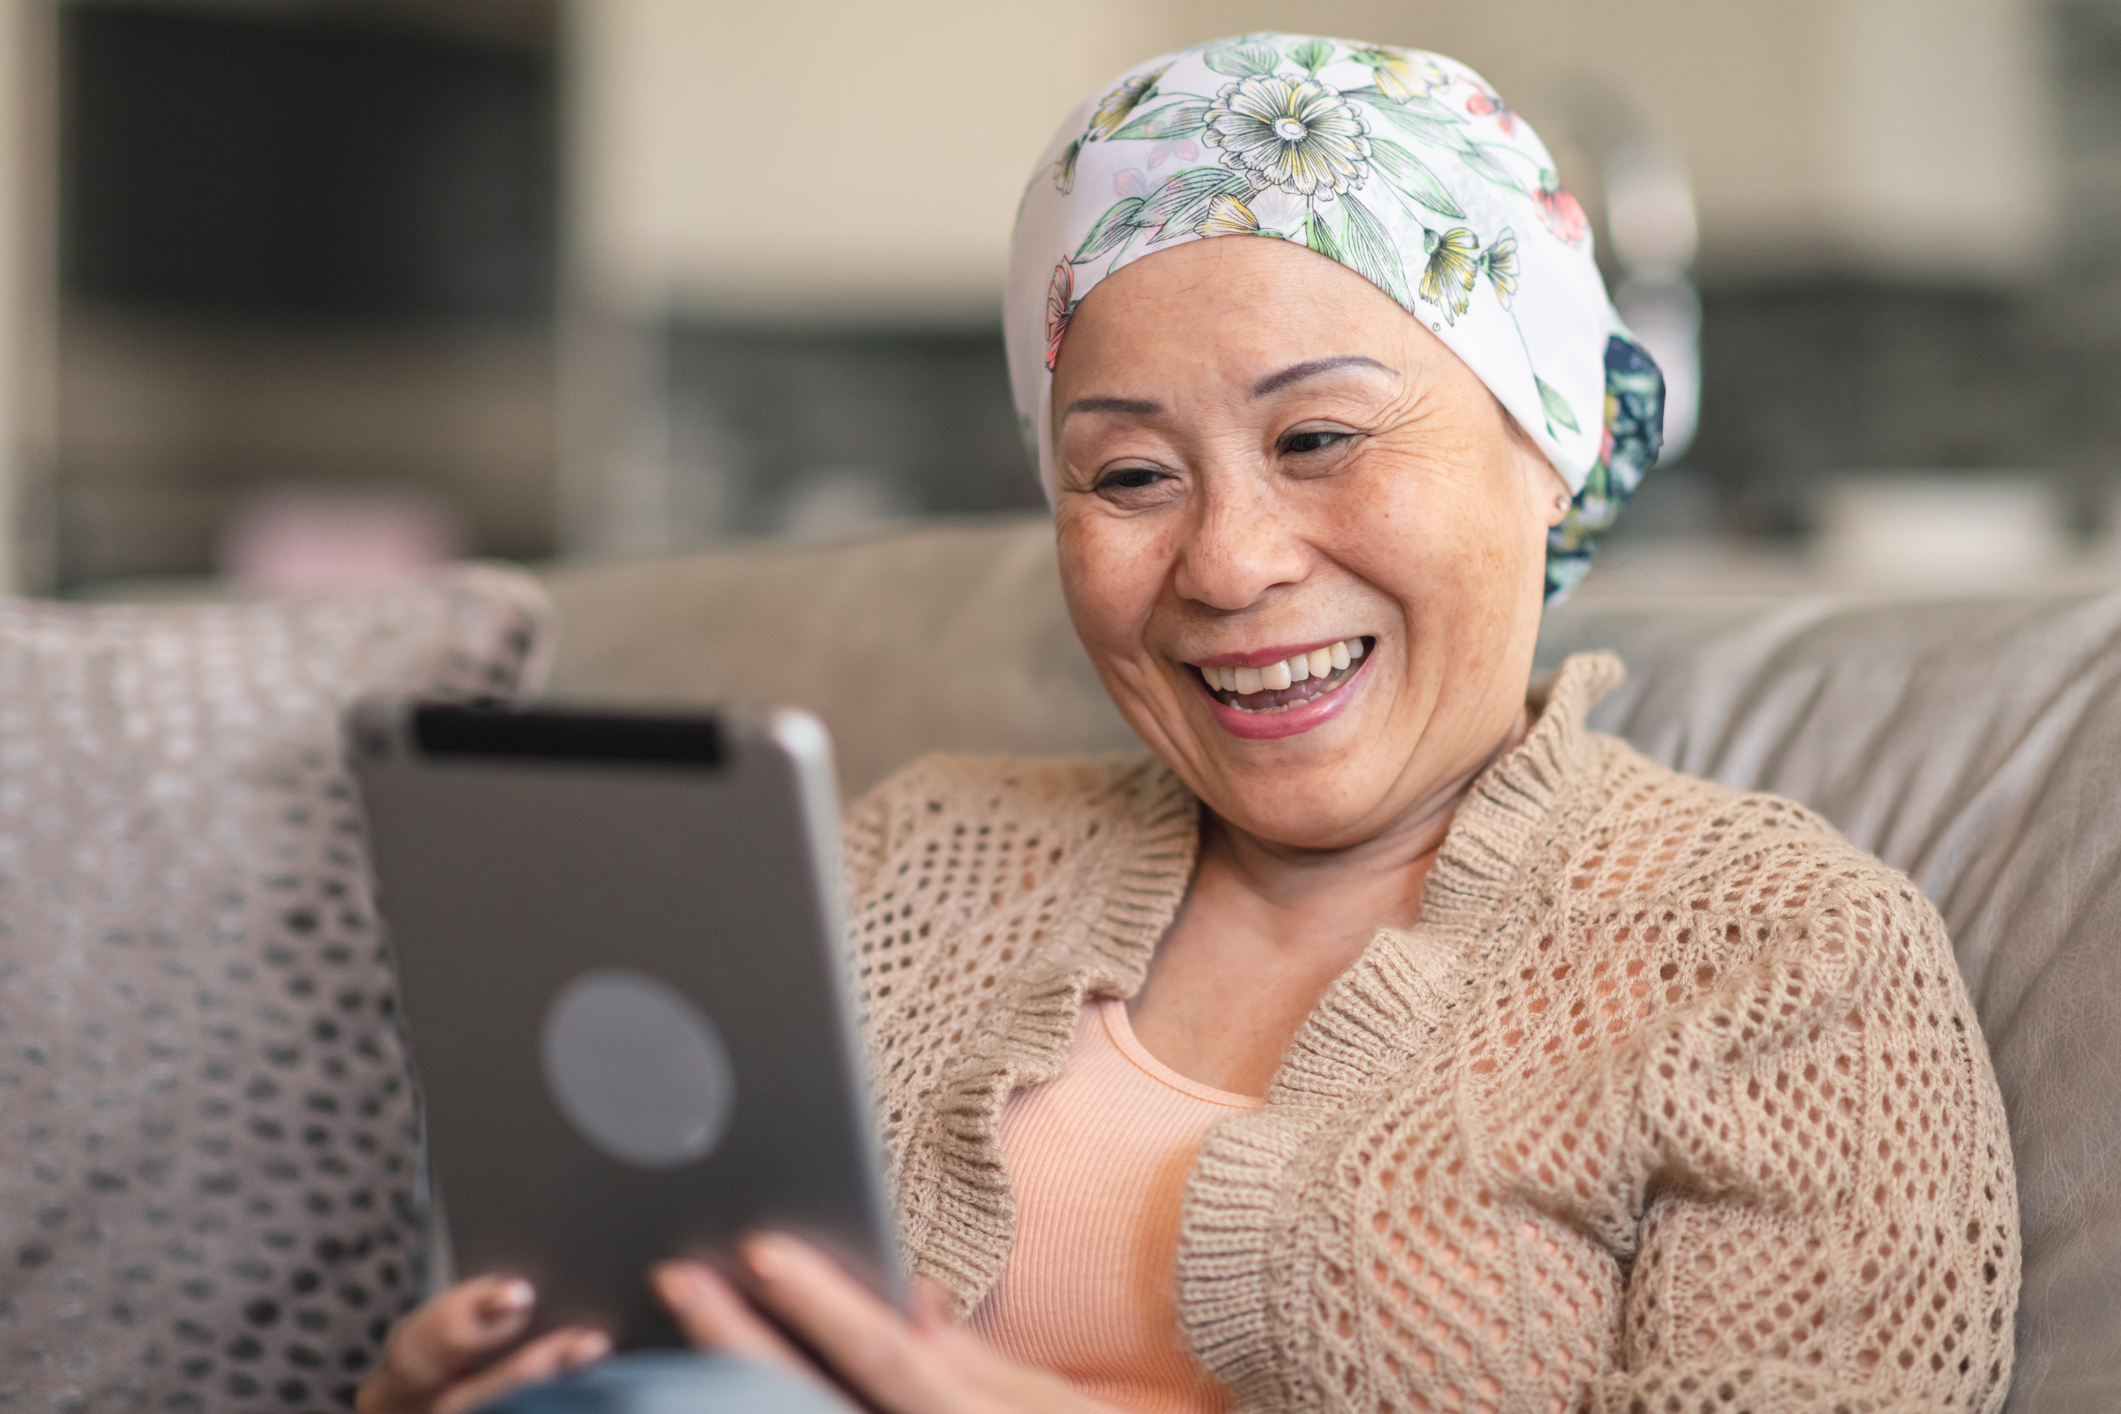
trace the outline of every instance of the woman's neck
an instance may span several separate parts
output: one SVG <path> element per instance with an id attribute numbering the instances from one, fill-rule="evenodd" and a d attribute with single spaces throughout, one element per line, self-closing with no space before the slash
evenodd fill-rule
<path id="1" fill-rule="evenodd" d="M 1296 848 L 1260 838 L 1210 814 L 1203 814 L 1200 880 L 1219 893 L 1230 891 L 1246 896 L 1262 918 L 1282 917 L 1292 926 L 1274 931 L 1299 946 L 1339 936 L 1364 941 L 1380 927 L 1409 927 L 1417 920 L 1426 876 L 1473 781 L 1492 763 L 1522 743 L 1529 729 L 1529 714 L 1520 713 L 1500 743 L 1463 774 L 1440 785 L 1384 829 L 1357 844 L 1331 849 Z"/>
<path id="2" fill-rule="evenodd" d="M 1177 917 L 1153 956 L 1143 985 L 1127 1005 L 1137 1037 L 1151 1054 L 1180 1073 L 1224 1090 L 1261 1095 L 1292 1038 L 1334 979 L 1354 964 L 1379 928 L 1411 926 L 1417 920 L 1425 879 L 1468 788 L 1482 769 L 1523 740 L 1528 725 L 1521 715 L 1503 741 L 1462 778 L 1430 794 L 1431 803 L 1360 844 L 1333 850 L 1294 850 L 1247 834 L 1205 814 L 1200 862 Z"/>

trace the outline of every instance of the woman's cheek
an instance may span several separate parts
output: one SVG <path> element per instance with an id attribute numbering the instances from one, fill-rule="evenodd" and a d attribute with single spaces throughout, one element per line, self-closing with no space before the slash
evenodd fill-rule
<path id="1" fill-rule="evenodd" d="M 1383 491 L 1336 520 L 1333 537 L 1338 557 L 1384 594 L 1411 606 L 1432 601 L 1439 592 L 1448 592 L 1466 570 L 1467 536 L 1451 532 L 1464 529 L 1457 506 L 1437 504 L 1442 498 L 1421 496 L 1408 488 L 1398 487 Z"/>
<path id="2" fill-rule="evenodd" d="M 1142 634 L 1155 602 L 1158 577 L 1140 525 L 1091 511 L 1067 518 L 1057 528 L 1061 576 L 1074 626 L 1094 658 L 1123 659 L 1141 652 Z"/>

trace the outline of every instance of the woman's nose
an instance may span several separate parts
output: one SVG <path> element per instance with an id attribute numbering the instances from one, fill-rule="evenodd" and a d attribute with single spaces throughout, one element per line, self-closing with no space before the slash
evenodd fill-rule
<path id="1" fill-rule="evenodd" d="M 1181 596 L 1220 611 L 1242 611 L 1275 586 L 1296 583 L 1304 577 L 1309 557 L 1301 536 L 1268 499 L 1250 490 L 1218 488 L 1204 496 L 1178 555 L 1176 587 Z"/>

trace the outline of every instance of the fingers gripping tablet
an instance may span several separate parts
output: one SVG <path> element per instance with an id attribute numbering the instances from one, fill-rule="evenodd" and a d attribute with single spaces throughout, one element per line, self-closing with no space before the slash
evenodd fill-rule
<path id="1" fill-rule="evenodd" d="M 380 910 L 399 969 L 405 1021 L 422 1096 L 433 1185 L 445 1199 L 456 1271 L 521 1274 L 539 1287 L 541 1325 L 599 1325 L 632 1347 L 678 1343 L 645 1281 L 653 1263 L 679 1254 L 719 1260 L 741 1232 L 767 1226 L 808 1237 L 894 1301 L 901 1286 L 842 965 L 835 796 L 827 737 L 812 717 L 793 711 L 668 716 L 368 702 L 351 715 L 349 736 L 367 815 Z"/>

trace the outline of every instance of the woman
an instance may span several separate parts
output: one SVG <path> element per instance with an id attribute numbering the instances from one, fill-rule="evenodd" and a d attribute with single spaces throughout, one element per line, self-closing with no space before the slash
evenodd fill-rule
<path id="1" fill-rule="evenodd" d="M 1264 34 L 1154 60 L 1084 107 L 1038 169 L 1019 220 L 1006 316 L 1015 389 L 1052 503 L 1070 614 L 1103 680 L 1153 759 L 923 761 L 853 808 L 846 837 L 854 951 L 920 1313 L 904 1323 L 796 1242 L 764 1236 L 745 1250 L 751 1298 L 800 1334 L 836 1377 L 885 1409 L 1995 1409 L 2006 1393 L 2019 1256 L 2012 1170 L 2000 1099 L 1941 923 L 1914 888 L 1797 806 L 1677 776 L 1582 724 L 1621 669 L 1601 654 L 1571 659 L 1540 692 L 1528 684 L 1542 601 L 1566 589 L 1655 451 L 1659 381 L 1604 299 L 1578 208 L 1555 184 L 1545 149 L 1474 74 L 1435 55 Z M 602 1355 L 595 1332 L 558 1331 L 460 1379 L 525 1326 L 532 1293 L 497 1279 L 456 1287 L 404 1322 L 364 1408 L 458 1410 Z M 809 1370 L 728 1285 L 695 1264 L 671 1264 L 655 1280 L 697 1345 Z M 522 1401 L 620 1388 L 623 1360 Z M 730 1365 L 663 1363 L 637 1383 L 727 1378 Z M 707 1392 L 695 1407 L 771 1407 Z"/>

